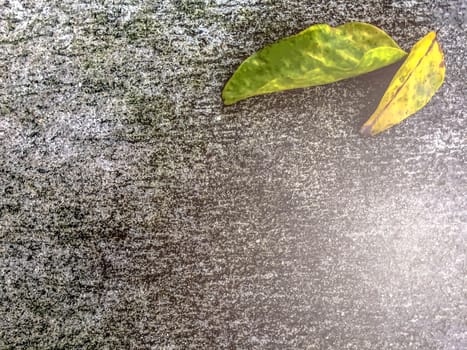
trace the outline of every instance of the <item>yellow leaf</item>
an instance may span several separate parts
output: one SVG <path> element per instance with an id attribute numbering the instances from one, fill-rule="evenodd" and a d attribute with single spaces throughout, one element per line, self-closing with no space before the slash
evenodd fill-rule
<path id="1" fill-rule="evenodd" d="M 415 44 L 406 60 L 397 72 L 389 85 L 376 110 L 362 127 L 360 132 L 365 136 L 375 135 L 399 123 L 425 106 L 443 83 L 445 74 L 445 65 L 442 50 L 437 40 L 435 32 L 430 32 Z"/>

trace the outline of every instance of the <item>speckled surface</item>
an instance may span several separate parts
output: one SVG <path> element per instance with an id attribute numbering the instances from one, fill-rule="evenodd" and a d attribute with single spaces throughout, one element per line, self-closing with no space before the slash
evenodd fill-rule
<path id="1" fill-rule="evenodd" d="M 466 1 L 132 1 L 36 1 L 0 0 L 0 349 L 447 349 L 467 349 L 467 284 L 466 51 Z M 429 30 L 437 30 L 446 56 L 446 83 L 424 110 L 377 138 L 362 138 L 357 131 L 376 105 L 396 67 L 332 85 L 252 98 L 230 107 L 221 106 L 221 87 L 242 60 L 266 44 L 320 22 L 336 25 L 353 20 L 368 21 L 385 29 L 406 51 Z"/>

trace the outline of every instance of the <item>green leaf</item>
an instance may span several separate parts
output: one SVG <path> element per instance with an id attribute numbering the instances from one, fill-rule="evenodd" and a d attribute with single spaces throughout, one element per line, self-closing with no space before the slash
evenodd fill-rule
<path id="1" fill-rule="evenodd" d="M 387 33 L 372 25 L 358 22 L 352 22 L 333 28 L 326 24 L 316 24 L 297 34 L 279 41 L 258 51 L 243 62 L 226 84 L 221 95 L 225 104 L 229 105 L 252 96 L 286 90 L 326 84 L 370 72 L 391 64 L 403 58 L 406 54 Z"/>

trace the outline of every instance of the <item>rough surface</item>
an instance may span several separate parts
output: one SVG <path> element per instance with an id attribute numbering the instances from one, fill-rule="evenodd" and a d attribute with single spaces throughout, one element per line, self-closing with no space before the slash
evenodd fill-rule
<path id="1" fill-rule="evenodd" d="M 180 0 L 174 1 L 0 0 L 0 349 L 463 349 L 467 348 L 467 227 L 466 110 L 466 1 L 354 1 Z M 320 22 L 336 25 L 353 20 L 370 22 L 385 29 L 406 51 L 429 30 L 436 30 L 446 55 L 446 83 L 424 110 L 377 138 L 362 138 L 357 131 L 375 107 L 395 68 L 328 86 L 252 98 L 230 107 L 221 106 L 221 87 L 242 60 L 266 44 Z"/>

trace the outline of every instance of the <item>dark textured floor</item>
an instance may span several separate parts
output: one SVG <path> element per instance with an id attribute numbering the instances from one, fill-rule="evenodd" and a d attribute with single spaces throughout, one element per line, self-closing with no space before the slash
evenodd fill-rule
<path id="1" fill-rule="evenodd" d="M 432 349 L 467 350 L 467 198 L 466 1 L 195 1 L 191 0 L 167 1 L 34 1 L 0 1 L 0 349 Z M 331 85 L 253 98 L 224 108 L 219 95 L 224 83 L 243 59 L 264 45 L 316 23 L 339 24 L 354 20 L 372 22 L 390 33 L 406 51 L 429 30 L 437 30 L 446 56 L 447 73 L 445 85 L 422 111 L 376 138 L 362 138 L 357 131 L 375 107 L 396 67 Z"/>

